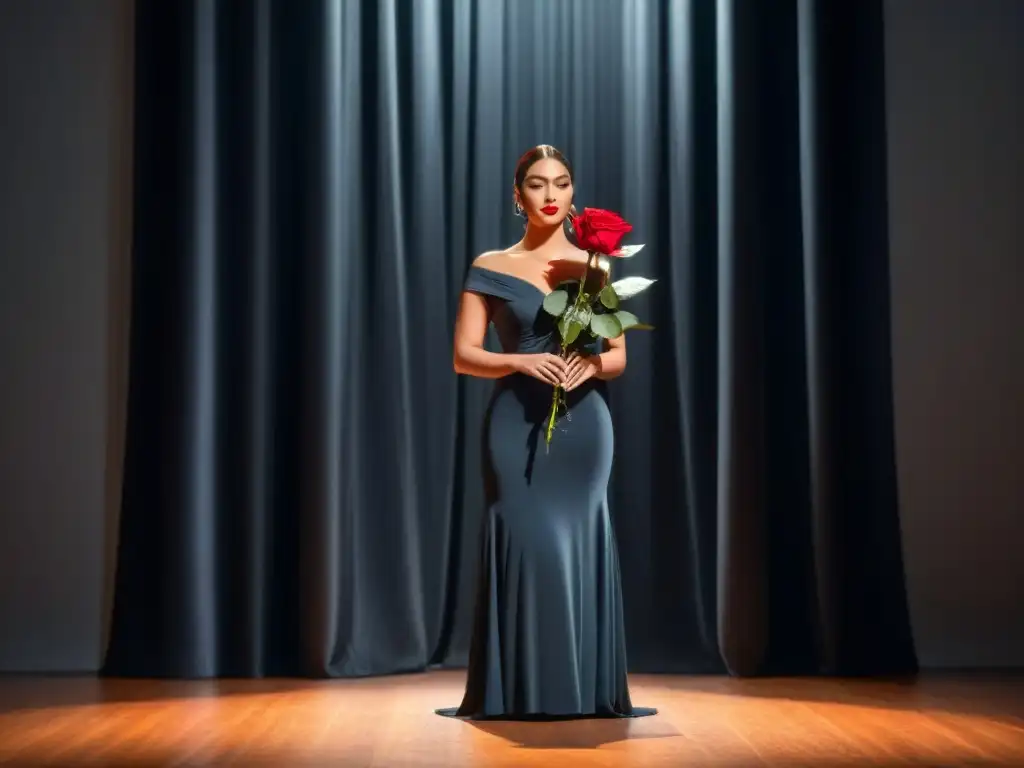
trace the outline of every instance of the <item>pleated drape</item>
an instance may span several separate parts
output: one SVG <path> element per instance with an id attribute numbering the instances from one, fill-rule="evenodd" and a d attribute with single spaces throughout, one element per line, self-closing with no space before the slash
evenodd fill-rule
<path id="1" fill-rule="evenodd" d="M 631 670 L 760 673 L 889 673 L 915 669 L 903 583 L 894 461 L 889 349 L 883 53 L 880 0 L 853 3 L 672 0 L 445 0 L 334 2 L 196 0 L 141 4 L 137 10 L 132 334 L 125 474 L 114 607 L 105 673 L 156 676 L 365 675 L 465 665 L 481 504 L 479 426 L 491 383 L 457 378 L 450 367 L 452 330 L 460 286 L 474 254 L 513 243 L 521 231 L 511 208 L 514 159 L 537 142 L 559 145 L 575 164 L 577 204 L 620 210 L 647 248 L 624 268 L 659 278 L 638 308 L 657 330 L 630 338 L 628 372 L 611 386 L 617 445 L 611 502 L 620 551 Z"/>

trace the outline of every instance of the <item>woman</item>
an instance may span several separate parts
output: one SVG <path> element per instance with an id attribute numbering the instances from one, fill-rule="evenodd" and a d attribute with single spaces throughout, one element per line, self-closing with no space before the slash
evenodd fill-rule
<path id="1" fill-rule="evenodd" d="M 613 454 L 613 428 L 606 400 L 605 381 L 621 375 L 627 362 L 624 336 L 563 360 L 558 354 L 558 336 L 551 317 L 541 309 L 544 297 L 561 279 L 583 277 L 588 255 L 568 240 L 564 223 L 574 211 L 572 166 L 558 150 L 543 144 L 524 154 L 514 173 L 514 205 L 527 222 L 524 238 L 510 249 L 482 254 L 469 269 L 455 330 L 454 366 L 457 373 L 498 380 L 484 423 L 483 442 L 487 503 L 467 684 L 461 707 L 436 711 L 447 716 L 514 719 L 600 716 L 625 717 L 652 714 L 656 710 L 632 706 L 628 689 L 618 560 L 606 499 Z M 543 430 L 555 385 L 564 386 L 568 410 L 549 449 L 544 446 Z M 497 328 L 503 352 L 494 354 L 483 347 L 489 323 Z"/>

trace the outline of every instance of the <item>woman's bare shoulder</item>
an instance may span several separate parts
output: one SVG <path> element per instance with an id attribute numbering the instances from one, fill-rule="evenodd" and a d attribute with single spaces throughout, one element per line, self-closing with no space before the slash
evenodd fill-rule
<path id="1" fill-rule="evenodd" d="M 537 261 L 536 256 L 530 257 L 518 244 L 504 249 L 485 251 L 474 258 L 472 265 L 478 267 L 503 270 L 505 268 L 517 269 L 519 263 Z M 589 256 L 587 251 L 571 246 L 568 250 L 550 254 L 549 260 L 556 261 L 560 260 L 577 262 L 582 264 L 587 263 Z"/>
<path id="2" fill-rule="evenodd" d="M 474 259 L 472 263 L 475 266 L 484 266 L 489 263 L 498 260 L 503 256 L 507 255 L 507 252 L 503 250 L 490 250 L 478 254 Z"/>
<path id="3" fill-rule="evenodd" d="M 516 257 L 512 248 L 486 251 L 478 255 L 472 262 L 473 266 L 495 269 L 501 269 Z"/>

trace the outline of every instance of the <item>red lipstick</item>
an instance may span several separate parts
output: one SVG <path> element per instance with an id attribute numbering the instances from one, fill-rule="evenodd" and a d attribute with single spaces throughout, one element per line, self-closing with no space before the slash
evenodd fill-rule
<path id="1" fill-rule="evenodd" d="M 549 205 L 540 209 L 543 214 L 548 215 L 553 215 L 557 213 L 559 209 L 557 205 Z"/>

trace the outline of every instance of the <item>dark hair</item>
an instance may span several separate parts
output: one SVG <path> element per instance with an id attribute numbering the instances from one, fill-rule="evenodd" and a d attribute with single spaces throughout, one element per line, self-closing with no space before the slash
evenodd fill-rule
<path id="1" fill-rule="evenodd" d="M 561 151 L 551 145 L 543 144 L 534 147 L 521 156 L 517 162 L 514 175 L 514 186 L 521 192 L 527 171 L 536 162 L 545 158 L 553 158 L 565 166 L 570 176 L 570 180 L 574 182 L 574 174 L 571 164 Z"/>
<path id="2" fill-rule="evenodd" d="M 514 175 L 514 188 L 521 193 L 526 174 L 530 167 L 539 160 L 547 158 L 552 158 L 564 165 L 568 172 L 571 182 L 575 184 L 574 172 L 571 164 L 564 154 L 552 145 L 542 144 L 530 149 L 520 157 L 516 164 Z M 570 216 L 576 216 L 575 206 L 570 204 Z M 566 221 L 568 231 L 572 233 L 572 227 L 568 225 L 568 217 Z"/>

